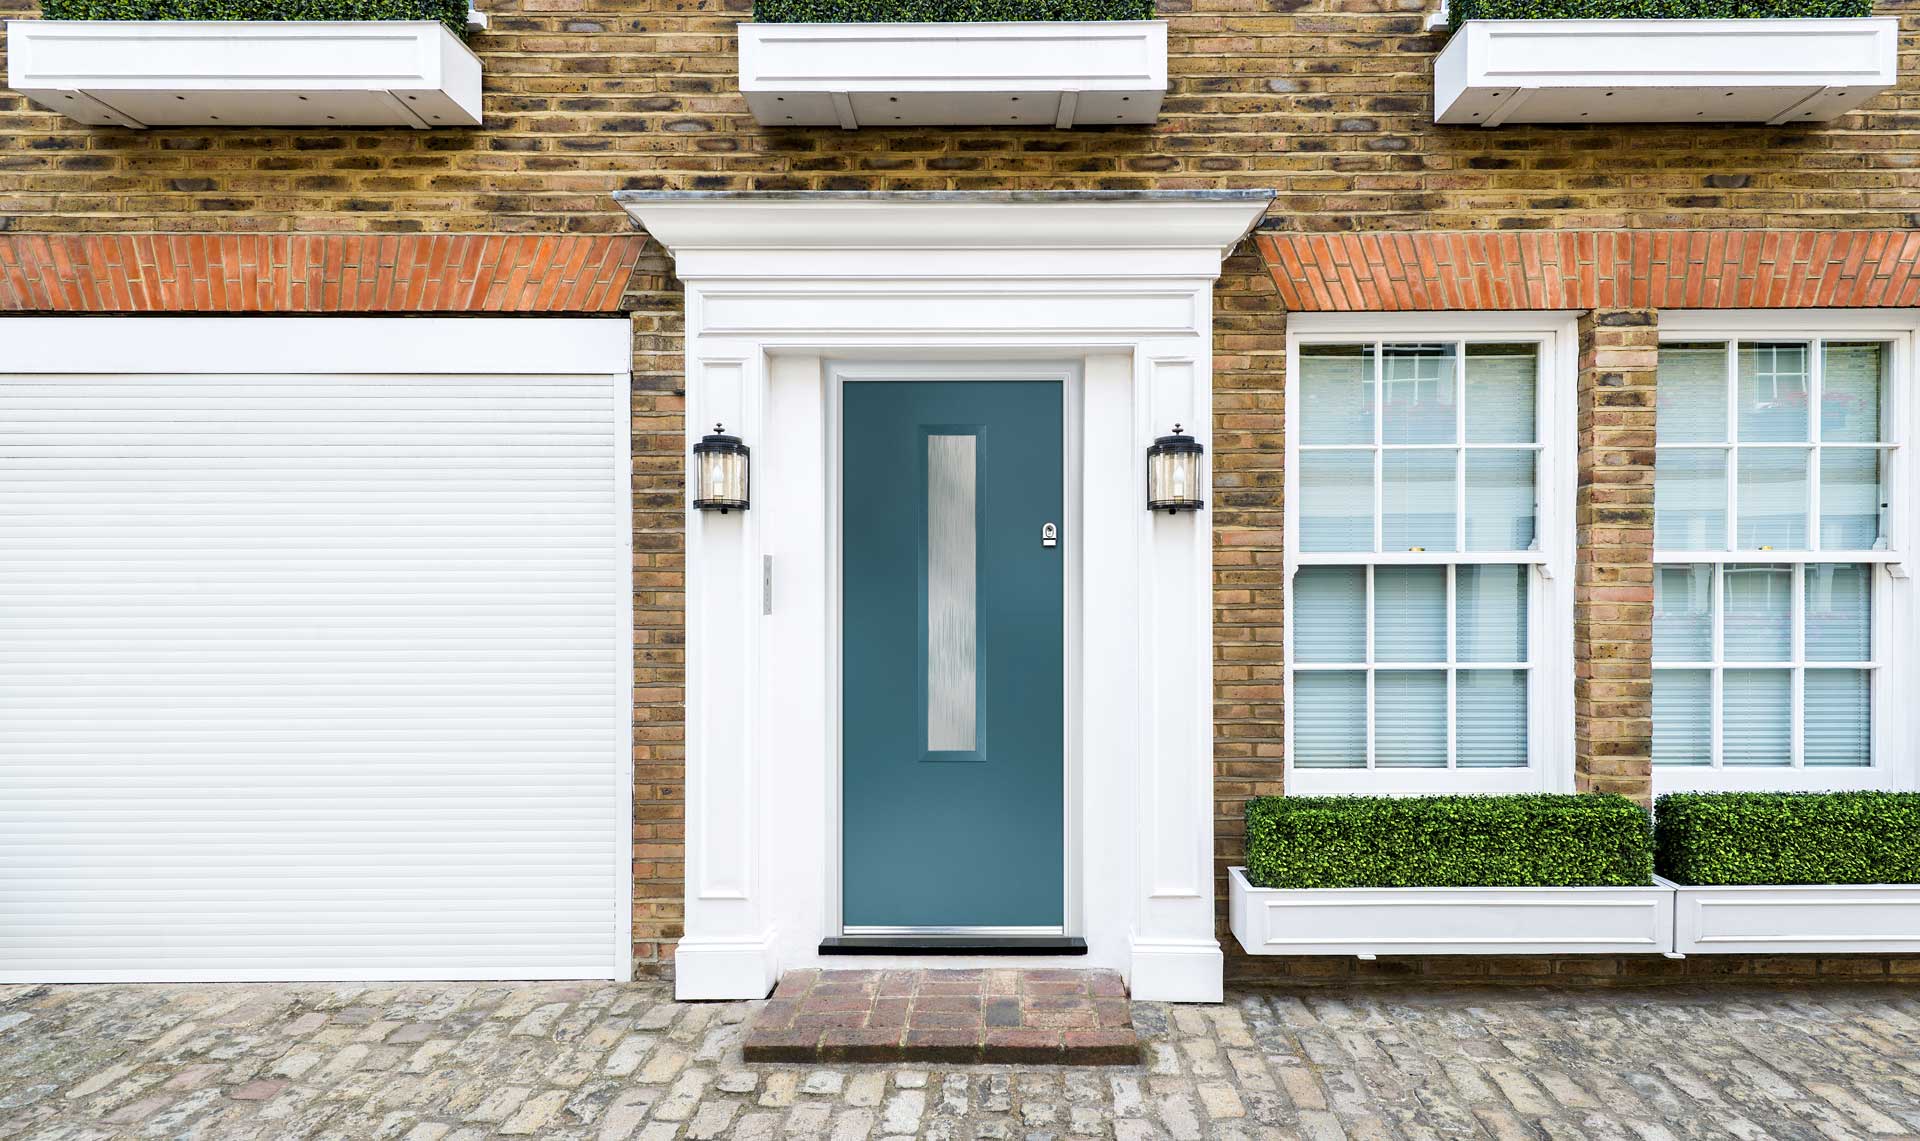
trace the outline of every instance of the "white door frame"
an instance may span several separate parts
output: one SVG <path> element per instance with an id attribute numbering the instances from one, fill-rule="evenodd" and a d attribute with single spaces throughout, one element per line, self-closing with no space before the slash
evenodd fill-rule
<path id="1" fill-rule="evenodd" d="M 1138 999 L 1219 1001 L 1223 961 L 1215 930 L 1210 516 L 1151 514 L 1145 509 L 1145 448 L 1177 420 L 1210 441 L 1211 289 L 1222 259 L 1259 219 L 1271 195 L 1228 192 L 1123 194 L 727 194 L 626 192 L 616 197 L 673 255 L 687 295 L 687 422 L 701 427 L 722 420 L 754 449 L 754 506 L 728 515 L 688 514 L 688 736 L 686 933 L 677 948 L 676 989 L 681 998 L 760 998 L 787 968 L 820 964 L 819 941 L 830 931 L 827 893 L 832 745 L 825 674 L 829 477 L 826 360 L 1080 361 L 1084 378 L 1081 552 L 1087 566 L 1079 631 L 1081 751 L 1087 762 L 1078 812 L 1084 868 L 1080 912 L 1089 954 L 1070 963 L 1120 969 Z M 858 964 L 977 965 L 964 959 L 904 957 Z M 775 557 L 774 608 L 764 612 L 763 555 Z"/>

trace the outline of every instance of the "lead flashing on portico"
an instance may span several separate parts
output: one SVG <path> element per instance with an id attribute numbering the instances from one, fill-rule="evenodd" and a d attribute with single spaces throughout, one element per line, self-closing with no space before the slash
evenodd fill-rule
<path id="1" fill-rule="evenodd" d="M 1169 191 L 619 191 L 613 197 L 634 221 L 679 259 L 688 251 L 811 249 L 995 249 L 1211 250 L 1224 259 L 1258 224 L 1276 194 L 1269 189 Z"/>

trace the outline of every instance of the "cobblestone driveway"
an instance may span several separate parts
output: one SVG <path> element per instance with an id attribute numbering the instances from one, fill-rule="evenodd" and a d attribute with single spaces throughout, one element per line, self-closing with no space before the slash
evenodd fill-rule
<path id="1" fill-rule="evenodd" d="M 0 1137 L 48 1139 L 128 1137 L 471 1141 L 499 1137 L 666 1140 L 672 1138 L 1217 1138 L 1846 1138 L 1920 1135 L 1920 994 L 1884 989 L 1643 991 L 1237 991 L 1219 1008 L 1135 1004 L 1150 1063 L 1141 1069 L 817 1067 L 742 1064 L 743 1004 L 676 1005 L 660 983 L 625 985 L 239 985 L 0 987 Z"/>

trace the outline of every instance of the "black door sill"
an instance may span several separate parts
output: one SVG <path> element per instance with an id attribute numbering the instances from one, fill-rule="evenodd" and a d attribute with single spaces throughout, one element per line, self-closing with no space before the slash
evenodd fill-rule
<path id="1" fill-rule="evenodd" d="M 1088 952 L 1084 938 L 1056 936 L 986 936 L 958 935 L 890 936 L 844 936 L 824 938 L 817 952 L 823 955 L 878 955 L 901 954 L 942 955 L 1047 955 L 1082 956 Z"/>

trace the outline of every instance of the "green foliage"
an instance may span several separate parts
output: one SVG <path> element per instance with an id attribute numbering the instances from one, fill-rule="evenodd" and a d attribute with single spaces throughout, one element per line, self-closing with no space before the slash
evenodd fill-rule
<path id="1" fill-rule="evenodd" d="M 42 0 L 43 17 L 54 20 L 205 21 L 266 21 L 439 20 L 464 38 L 469 0 Z"/>
<path id="2" fill-rule="evenodd" d="M 1871 16 L 1873 0 L 1450 0 L 1447 8 L 1452 28 L 1469 19 L 1694 19 L 1829 17 Z"/>
<path id="3" fill-rule="evenodd" d="M 897 23 L 946 22 L 1147 20 L 1155 17 L 1153 0 L 754 0 L 754 20 L 764 23 L 839 23 L 862 22 Z"/>
<path id="4" fill-rule="evenodd" d="M 1656 861 L 1660 874 L 1677 882 L 1694 885 L 1920 883 L 1920 793 L 1866 792 L 1820 793 L 1678 793 L 1661 796 L 1656 803 Z"/>
<path id="5" fill-rule="evenodd" d="M 1572 795 L 1444 796 L 1416 798 L 1336 797 L 1266 797 L 1250 801 L 1247 811 L 1247 875 L 1254 886 L 1276 888 L 1561 886 L 1645 886 L 1651 882 L 1654 848 L 1648 811 L 1619 795 Z"/>

